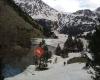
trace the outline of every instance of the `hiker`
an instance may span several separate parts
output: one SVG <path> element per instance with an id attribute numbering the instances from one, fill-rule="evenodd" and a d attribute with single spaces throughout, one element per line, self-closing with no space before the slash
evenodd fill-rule
<path id="1" fill-rule="evenodd" d="M 55 63 L 57 63 L 57 56 L 55 59 Z"/>
<path id="2" fill-rule="evenodd" d="M 65 60 L 63 64 L 64 64 L 65 67 L 66 64 Z"/>

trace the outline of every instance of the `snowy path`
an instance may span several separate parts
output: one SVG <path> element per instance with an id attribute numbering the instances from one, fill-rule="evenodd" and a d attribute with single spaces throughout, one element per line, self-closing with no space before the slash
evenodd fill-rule
<path id="1" fill-rule="evenodd" d="M 65 59 L 62 58 L 54 55 L 52 59 L 53 62 L 56 56 L 57 57 L 58 57 L 58 62 L 55 64 L 51 63 L 50 65 L 49 63 L 49 69 L 44 71 L 35 71 L 35 67 L 34 65 L 30 65 L 24 72 L 17 75 L 13 77 L 9 78 L 5 78 L 5 80 L 92 80 L 90 76 L 92 75 L 88 74 L 86 70 L 82 69 L 83 68 L 85 64 L 83 63 L 66 64 L 64 67 L 63 62 L 68 60 L 70 58 L 80 56 L 80 54 L 78 53 L 72 53 L 68 56 L 70 57 Z"/>

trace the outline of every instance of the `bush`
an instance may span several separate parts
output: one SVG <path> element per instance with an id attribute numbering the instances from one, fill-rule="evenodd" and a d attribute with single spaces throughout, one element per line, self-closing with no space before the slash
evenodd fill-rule
<path id="1" fill-rule="evenodd" d="M 62 52 L 60 45 L 58 44 L 57 48 L 56 46 L 55 54 L 59 56 L 63 53 Z"/>
<path id="2" fill-rule="evenodd" d="M 87 59 L 82 57 L 76 57 L 69 59 L 67 62 L 67 64 L 78 63 L 83 63 L 87 62 Z"/>
<path id="3" fill-rule="evenodd" d="M 69 52 L 79 52 L 83 50 L 83 44 L 81 40 L 82 39 L 76 39 L 78 38 L 72 39 L 72 36 L 68 36 L 68 38 L 64 44 L 64 47 L 63 51 L 66 52 L 66 51 Z"/>

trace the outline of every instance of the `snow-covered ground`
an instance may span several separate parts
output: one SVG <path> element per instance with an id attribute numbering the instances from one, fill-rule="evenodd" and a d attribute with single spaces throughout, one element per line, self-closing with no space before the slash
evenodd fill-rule
<path id="1" fill-rule="evenodd" d="M 81 38 L 81 40 L 83 43 L 83 48 L 86 49 L 88 48 L 88 44 L 89 45 L 87 40 L 83 38 Z"/>
<path id="2" fill-rule="evenodd" d="M 68 37 L 68 35 L 64 34 L 60 34 L 59 32 L 55 30 L 54 32 L 57 37 L 58 35 L 58 39 L 52 39 L 50 38 L 44 39 L 47 45 L 54 46 L 52 47 L 57 47 L 58 43 L 62 49 L 64 45 L 64 44 Z M 32 44 L 40 44 L 38 43 L 42 41 L 42 38 L 33 38 L 32 41 L 33 39 L 32 43 L 33 42 Z M 80 39 L 82 40 L 84 47 L 83 45 L 84 49 L 86 49 L 88 45 L 88 41 L 82 38 Z"/>
<path id="3" fill-rule="evenodd" d="M 67 62 L 67 60 L 74 57 L 77 57 L 82 56 L 78 53 L 70 53 L 69 56 L 69 58 L 66 58 L 64 59 L 58 56 L 53 55 L 52 60 L 51 58 L 52 62 L 52 63 L 48 65 L 49 69 L 48 70 L 40 71 L 35 71 L 35 66 L 33 65 L 28 66 L 26 70 L 23 72 L 15 76 L 6 78 L 3 80 L 92 80 L 91 77 L 91 75 L 87 73 L 87 71 L 82 68 L 85 66 L 85 63 L 80 63 L 66 64 L 65 67 L 63 63 L 64 61 Z M 57 56 L 57 63 L 54 63 L 54 61 Z"/>
<path id="4" fill-rule="evenodd" d="M 21 73 L 15 76 L 5 78 L 4 80 L 92 80 L 91 78 L 91 74 L 88 74 L 86 69 L 85 71 L 83 68 L 85 65 L 85 63 L 80 63 L 66 64 L 64 67 L 64 62 L 68 63 L 67 62 L 68 60 L 74 57 L 79 57 L 82 55 L 79 53 L 69 53 L 69 57 L 64 59 L 65 58 L 62 58 L 53 54 L 52 58 L 49 60 L 52 60 L 52 63 L 48 63 L 48 68 L 50 69 L 42 71 L 37 71 L 35 70 L 35 66 L 33 65 L 28 66 L 24 71 L 24 72 Z M 58 44 L 58 42 L 63 49 L 63 46 L 68 36 L 63 34 L 60 34 L 56 31 L 53 32 L 58 36 L 58 39 L 45 39 L 47 45 L 54 46 L 52 47 L 57 47 Z M 35 44 L 37 44 L 43 39 L 39 38 L 35 38 L 37 39 L 33 39 L 35 40 Z M 83 38 L 82 40 L 84 43 L 84 47 L 86 47 L 88 45 L 86 41 Z M 57 56 L 57 64 L 56 62 L 55 64 L 55 60 Z"/>
<path id="5" fill-rule="evenodd" d="M 57 47 L 57 46 L 59 43 L 62 49 L 63 47 L 63 46 L 68 37 L 68 35 L 60 34 L 56 31 L 54 31 L 55 35 L 58 36 L 58 39 L 52 39 L 50 38 L 44 39 L 47 45 L 54 46 L 52 47 Z M 42 38 L 33 38 L 32 41 L 33 39 L 32 43 L 33 42 L 32 44 L 40 44 L 38 43 L 42 41 Z"/>

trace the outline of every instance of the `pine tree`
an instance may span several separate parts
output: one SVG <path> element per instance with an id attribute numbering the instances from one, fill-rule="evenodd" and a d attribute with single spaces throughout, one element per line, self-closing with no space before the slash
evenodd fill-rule
<path id="1" fill-rule="evenodd" d="M 45 45 L 45 40 L 43 38 L 41 44 L 44 45 Z"/>
<path id="2" fill-rule="evenodd" d="M 62 51 L 62 55 L 60 55 L 64 58 L 68 57 L 69 50 L 67 49 L 69 48 L 64 48 Z"/>
<path id="3" fill-rule="evenodd" d="M 55 51 L 55 54 L 59 56 L 62 54 L 62 51 L 60 46 L 59 43 Z"/>
<path id="4" fill-rule="evenodd" d="M 94 67 L 93 67 L 95 71 L 95 75 L 94 80 L 100 80 L 100 28 L 99 28 L 97 29 L 96 30 L 96 31 L 93 35 L 91 40 L 89 42 L 89 46 L 91 54 L 94 56 L 94 59 L 92 64 L 94 65 Z M 98 66 L 97 68 L 96 66 L 97 64 Z"/>
<path id="5" fill-rule="evenodd" d="M 83 44 L 81 40 L 79 39 L 78 38 L 77 47 L 79 51 L 82 51 L 83 49 Z"/>
<path id="6" fill-rule="evenodd" d="M 37 69 L 42 70 L 46 69 L 48 65 L 47 65 L 49 57 L 50 59 L 52 55 L 52 54 L 49 50 L 47 45 L 46 44 L 44 39 L 41 40 L 43 41 L 39 43 L 39 47 L 43 48 L 44 50 L 44 55 L 42 57 L 38 58 L 35 56 L 36 57 L 35 60 L 35 64 L 37 65 Z"/>
<path id="7" fill-rule="evenodd" d="M 74 51 L 77 51 L 78 49 L 77 45 L 78 43 L 76 36 L 75 39 L 73 41 L 73 47 Z"/>
<path id="8" fill-rule="evenodd" d="M 72 50 L 74 42 L 73 44 L 73 41 L 72 36 L 68 36 L 68 38 L 65 43 L 64 45 L 64 49 L 66 49 L 70 51 L 71 50 Z"/>
<path id="9" fill-rule="evenodd" d="M 44 57 L 46 61 L 47 61 L 49 57 L 48 53 L 49 54 L 48 46 L 46 45 L 43 47 L 45 51 L 45 53 Z"/>

